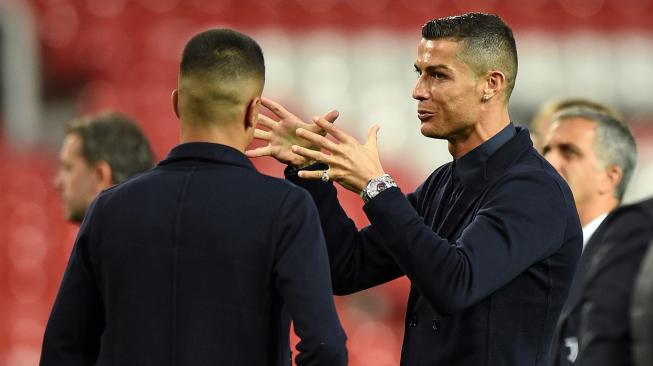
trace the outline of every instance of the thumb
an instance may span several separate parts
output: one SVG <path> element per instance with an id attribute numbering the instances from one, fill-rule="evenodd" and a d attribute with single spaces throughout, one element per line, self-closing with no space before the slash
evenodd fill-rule
<path id="1" fill-rule="evenodd" d="M 378 133 L 381 127 L 377 125 L 373 125 L 375 126 L 372 126 L 368 134 L 368 137 L 366 145 L 370 145 L 376 147 L 377 145 Z"/>
<path id="2" fill-rule="evenodd" d="M 323 118 L 329 122 L 332 123 L 336 122 L 335 121 L 339 116 L 339 112 L 336 110 L 332 110 L 324 115 Z"/>

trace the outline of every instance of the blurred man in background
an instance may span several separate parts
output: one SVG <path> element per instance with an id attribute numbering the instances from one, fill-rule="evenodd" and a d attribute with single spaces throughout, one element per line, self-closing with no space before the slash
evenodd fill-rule
<path id="1" fill-rule="evenodd" d="M 634 286 L 644 258 L 653 238 L 653 198 L 617 208 L 605 221 L 606 228 L 600 233 L 595 233 L 592 240 L 600 235 L 600 246 L 593 255 L 583 280 L 583 288 L 579 305 L 580 321 L 578 333 L 579 351 L 575 366 L 620 366 L 651 365 L 652 358 L 642 358 L 646 353 L 651 354 L 651 328 L 641 329 L 652 325 L 650 311 L 653 305 L 651 302 L 642 303 L 641 294 L 634 291 Z M 648 317 L 641 317 L 642 313 L 631 313 L 632 309 L 646 310 Z M 634 326 L 631 322 L 631 316 L 642 322 Z M 648 332 L 648 337 L 641 337 L 644 332 Z M 634 299 L 638 300 L 635 304 L 631 303 Z"/>
<path id="2" fill-rule="evenodd" d="M 268 146 L 250 152 L 250 156 L 270 155 L 293 166 L 286 171 L 287 178 L 309 190 L 318 206 L 328 245 L 335 292 L 341 295 L 357 292 L 405 275 L 411 280 L 401 366 L 430 365 L 545 365 L 556 320 L 566 298 L 581 248 L 581 230 L 571 191 L 556 171 L 534 150 L 527 130 L 512 125 L 507 108 L 517 75 L 517 52 L 511 29 L 496 15 L 470 13 L 459 16 L 431 20 L 423 26 L 414 67 L 418 77 L 412 96 L 417 100 L 421 134 L 429 138 L 446 139 L 454 161 L 438 168 L 415 192 L 405 196 L 381 165 L 376 141 L 377 125 L 371 129 L 366 143 L 362 144 L 329 122 L 329 118 L 315 119 L 316 125 L 332 136 L 334 141 L 315 133 L 313 128 L 273 103 L 265 104 L 280 118 L 279 122 L 266 122 L 271 131 L 260 131 L 257 136 L 269 142 Z M 342 209 L 331 180 L 362 196 L 371 225 L 359 231 Z M 303 167 L 298 157 L 321 163 Z M 294 133 L 307 141 L 298 141 Z"/>
<path id="3" fill-rule="evenodd" d="M 172 95 L 174 111 L 180 120 L 180 143 L 155 169 L 100 193 L 81 228 L 45 332 L 41 365 L 161 365 L 290 366 L 289 327 L 291 318 L 300 340 L 296 360 L 298 366 L 344 366 L 347 362 L 345 336 L 338 319 L 333 301 L 327 253 L 317 211 L 307 192 L 283 180 L 259 174 L 243 152 L 253 139 L 265 77 L 264 58 L 259 45 L 248 36 L 228 29 L 217 29 L 198 34 L 189 41 L 183 52 L 177 88 Z"/>
<path id="4" fill-rule="evenodd" d="M 141 130 L 133 120 L 119 113 L 106 113 L 72 120 L 66 124 L 65 137 L 59 154 L 60 166 L 54 182 L 63 202 L 64 214 L 67 220 L 78 223 L 84 219 L 85 214 L 93 199 L 102 191 L 152 167 L 154 163 L 154 157 L 149 142 Z"/>
<path id="5" fill-rule="evenodd" d="M 584 248 L 569 295 L 560 317 L 552 345 L 552 365 L 573 365 L 579 353 L 580 322 L 582 310 L 581 299 L 586 295 L 584 287 L 588 280 L 588 273 L 596 273 L 590 269 L 604 243 L 604 235 L 611 225 L 606 217 L 618 207 L 635 168 L 637 155 L 634 139 L 627 125 L 621 121 L 605 113 L 609 109 L 598 104 L 583 103 L 575 107 L 572 100 L 565 104 L 573 106 L 561 110 L 553 116 L 553 123 L 544 142 L 542 154 L 568 182 L 573 194 L 583 230 L 583 242 Z M 626 323 L 614 326 L 625 327 Z M 604 296 L 613 296 L 606 292 Z M 592 105 L 600 106 L 595 109 Z"/>
<path id="6" fill-rule="evenodd" d="M 643 257 L 639 271 L 636 278 L 633 290 L 632 303 L 630 310 L 630 323 L 632 331 L 630 336 L 632 344 L 630 348 L 633 352 L 634 365 L 641 366 L 649 366 L 652 359 L 653 361 L 653 197 L 640 203 L 644 213 L 647 213 L 642 222 L 644 228 L 649 232 L 648 237 L 641 237 L 644 241 L 649 240 L 648 248 L 646 253 Z"/>
<path id="7" fill-rule="evenodd" d="M 589 99 L 583 98 L 569 98 L 565 99 L 554 99 L 541 104 L 539 108 L 536 112 L 530 124 L 529 129 L 535 148 L 541 152 L 544 145 L 545 139 L 553 121 L 553 116 L 558 112 L 564 109 L 575 107 L 586 107 L 606 114 L 616 119 L 623 119 L 620 113 L 609 107 Z"/>

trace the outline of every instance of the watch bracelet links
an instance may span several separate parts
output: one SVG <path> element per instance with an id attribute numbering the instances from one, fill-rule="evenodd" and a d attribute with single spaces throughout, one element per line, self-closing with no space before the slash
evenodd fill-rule
<path id="1" fill-rule="evenodd" d="M 380 193 L 385 190 L 392 187 L 397 187 L 396 183 L 389 174 L 386 173 L 378 177 L 370 179 L 363 190 L 360 194 L 360 197 L 363 199 L 364 203 L 368 203 L 372 199 Z M 378 189 L 372 190 L 372 184 L 378 184 L 380 183 L 384 183 L 383 189 L 379 190 Z M 369 192 L 372 191 L 374 195 L 370 196 Z"/>

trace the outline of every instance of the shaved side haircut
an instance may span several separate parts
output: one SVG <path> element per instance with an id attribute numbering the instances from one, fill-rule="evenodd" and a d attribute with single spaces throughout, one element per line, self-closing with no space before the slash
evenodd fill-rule
<path id="1" fill-rule="evenodd" d="M 514 88 L 518 67 L 516 44 L 512 31 L 499 16 L 480 13 L 467 13 L 467 14 L 430 20 L 422 27 L 422 37 L 429 40 L 446 39 L 451 39 L 462 43 L 462 50 L 457 57 L 472 69 L 478 78 L 491 70 L 497 70 L 502 72 L 506 77 L 507 84 L 505 98 L 506 103 Z"/>
<path id="2" fill-rule="evenodd" d="M 180 66 L 180 99 L 183 106 L 181 113 L 186 113 L 186 121 L 203 122 L 214 122 L 224 120 L 230 120 L 237 107 L 241 107 L 249 101 L 253 95 L 261 95 L 265 80 L 265 67 L 263 54 L 259 45 L 251 37 L 236 31 L 228 29 L 214 29 L 200 33 L 192 38 L 187 44 L 184 49 Z"/>

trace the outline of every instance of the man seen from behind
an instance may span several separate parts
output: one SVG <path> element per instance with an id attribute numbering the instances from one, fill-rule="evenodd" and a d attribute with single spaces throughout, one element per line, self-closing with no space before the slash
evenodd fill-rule
<path id="1" fill-rule="evenodd" d="M 184 50 L 180 67 L 178 87 L 172 94 L 173 107 L 180 121 L 180 143 L 152 170 L 102 193 L 93 204 L 81 228 L 45 333 L 41 365 L 202 365 L 247 366 L 290 365 L 289 325 L 291 318 L 300 340 L 295 364 L 334 366 L 346 365 L 345 337 L 334 308 L 326 248 L 317 211 L 307 192 L 286 181 L 259 174 L 243 152 L 253 139 L 265 77 L 264 59 L 259 45 L 247 35 L 228 29 L 215 29 L 198 34 L 189 41 Z"/>

